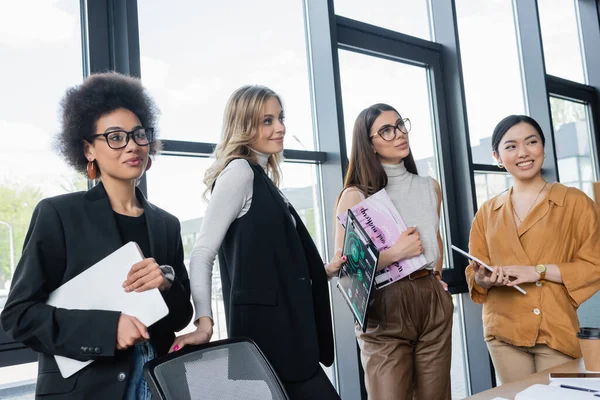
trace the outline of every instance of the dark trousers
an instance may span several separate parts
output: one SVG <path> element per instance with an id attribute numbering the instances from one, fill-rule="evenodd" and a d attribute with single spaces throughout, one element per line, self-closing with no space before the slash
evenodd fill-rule
<path id="1" fill-rule="evenodd" d="M 339 396 L 329 379 L 321 367 L 319 367 L 317 373 L 307 380 L 299 382 L 289 382 L 283 381 L 283 384 L 290 399 L 291 400 L 312 400 L 316 399 L 323 400 L 340 400 Z"/>

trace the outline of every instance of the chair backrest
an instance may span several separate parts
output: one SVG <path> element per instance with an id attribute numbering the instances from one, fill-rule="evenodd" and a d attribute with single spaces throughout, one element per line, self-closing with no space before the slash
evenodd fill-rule
<path id="1" fill-rule="evenodd" d="M 196 346 L 185 346 L 180 350 L 146 363 L 144 367 L 144 374 L 155 400 L 289 400 L 284 387 L 263 353 L 253 341 L 243 338 L 232 338 Z"/>

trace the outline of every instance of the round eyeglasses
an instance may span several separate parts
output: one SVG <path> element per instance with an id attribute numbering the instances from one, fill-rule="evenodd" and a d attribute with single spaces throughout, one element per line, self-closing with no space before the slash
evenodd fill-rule
<path id="1" fill-rule="evenodd" d="M 411 130 L 411 126 L 409 118 L 404 118 L 397 121 L 395 125 L 391 125 L 387 124 L 380 128 L 374 135 L 370 136 L 371 139 L 377 135 L 379 135 L 383 140 L 387 141 L 391 141 L 395 139 L 397 135 L 396 131 L 398 130 L 404 134 L 408 134 Z"/>
<path id="2" fill-rule="evenodd" d="M 122 130 L 116 130 L 101 134 L 92 135 L 92 138 L 95 139 L 101 136 L 104 137 L 109 147 L 113 149 L 120 149 L 128 146 L 130 136 L 138 146 L 147 146 L 153 142 L 154 136 L 154 128 L 138 128 L 129 132 Z"/>

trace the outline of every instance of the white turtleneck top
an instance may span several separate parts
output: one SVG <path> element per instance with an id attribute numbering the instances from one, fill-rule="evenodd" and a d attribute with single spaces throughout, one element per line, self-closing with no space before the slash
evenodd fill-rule
<path id="1" fill-rule="evenodd" d="M 424 255 L 427 261 L 426 269 L 433 269 L 440 256 L 440 251 L 437 239 L 439 227 L 438 200 L 433 179 L 413 174 L 408 172 L 403 162 L 395 165 L 383 164 L 382 165 L 388 177 L 388 183 L 385 189 L 402 218 L 407 226 L 416 226 L 419 233 L 424 250 Z"/>
<path id="2" fill-rule="evenodd" d="M 196 242 L 190 256 L 190 281 L 192 297 L 195 309 L 195 316 L 194 321 L 204 316 L 212 317 L 211 303 L 212 285 L 212 272 L 215 259 L 219 249 L 230 226 L 234 220 L 243 216 L 249 211 L 252 203 L 254 172 L 246 160 L 242 159 L 235 159 L 228 164 L 219 175 L 215 182 Z M 259 165 L 266 169 L 269 155 L 255 151 Z M 285 202 L 289 204 L 286 198 L 282 195 Z"/>

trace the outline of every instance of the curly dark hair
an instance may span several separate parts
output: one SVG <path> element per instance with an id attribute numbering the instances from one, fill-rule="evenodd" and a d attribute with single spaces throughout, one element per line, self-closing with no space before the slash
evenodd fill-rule
<path id="1" fill-rule="evenodd" d="M 55 136 L 55 146 L 69 164 L 79 172 L 85 174 L 88 161 L 84 154 L 84 141 L 91 142 L 91 136 L 96 133 L 96 123 L 100 117 L 120 108 L 127 109 L 136 115 L 144 127 L 153 127 L 155 134 L 155 140 L 150 145 L 149 154 L 154 155 L 161 150 L 161 142 L 156 140 L 157 132 L 155 125 L 157 117 L 160 112 L 155 102 L 137 78 L 113 72 L 91 74 L 80 84 L 68 89 L 60 104 L 61 124 L 61 131 Z"/>

